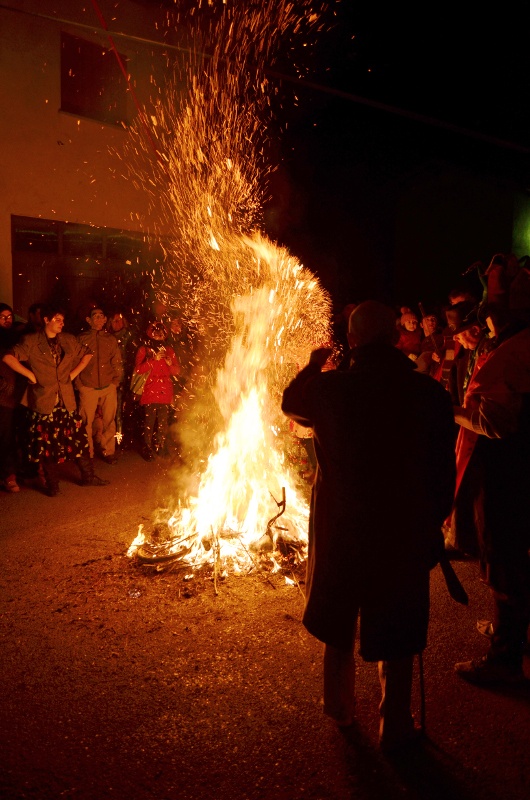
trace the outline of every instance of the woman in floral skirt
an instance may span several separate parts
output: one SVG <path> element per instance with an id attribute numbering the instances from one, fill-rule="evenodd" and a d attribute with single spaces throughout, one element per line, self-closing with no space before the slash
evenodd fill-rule
<path id="1" fill-rule="evenodd" d="M 44 330 L 26 335 L 3 357 L 4 362 L 16 372 L 26 376 L 29 380 L 27 396 L 28 410 L 28 426 L 26 431 L 25 454 L 28 460 L 42 465 L 48 496 L 56 496 L 59 491 L 57 465 L 67 460 L 76 460 L 81 472 L 81 485 L 105 485 L 109 483 L 94 475 L 92 462 L 90 458 L 87 434 L 81 418 L 77 411 L 72 382 L 93 357 L 73 336 L 62 332 L 64 324 L 64 314 L 61 309 L 53 306 L 42 307 L 41 315 L 44 322 Z"/>

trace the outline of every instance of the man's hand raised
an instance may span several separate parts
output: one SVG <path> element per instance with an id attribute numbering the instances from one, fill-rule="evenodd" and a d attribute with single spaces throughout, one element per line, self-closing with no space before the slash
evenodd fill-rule
<path id="1" fill-rule="evenodd" d="M 316 363 L 322 368 L 326 362 L 333 352 L 334 351 L 330 348 L 323 347 L 312 351 L 310 358 L 309 363 Z"/>

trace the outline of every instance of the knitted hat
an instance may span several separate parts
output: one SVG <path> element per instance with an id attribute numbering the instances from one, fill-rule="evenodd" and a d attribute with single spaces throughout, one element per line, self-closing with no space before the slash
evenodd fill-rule
<path id="1" fill-rule="evenodd" d="M 400 324 L 404 327 L 406 322 L 416 320 L 414 321 L 418 322 L 418 318 L 416 314 L 409 310 L 406 310 L 404 313 L 402 308 L 402 313 L 400 321 Z"/>

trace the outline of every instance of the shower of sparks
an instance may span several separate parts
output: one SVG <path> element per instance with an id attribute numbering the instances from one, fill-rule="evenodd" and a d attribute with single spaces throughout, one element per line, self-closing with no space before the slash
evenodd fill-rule
<path id="1" fill-rule="evenodd" d="M 222 14 L 197 22 L 201 4 L 196 8 L 195 27 L 191 28 L 192 52 L 183 77 L 177 77 L 158 94 L 151 116 L 153 136 L 160 158 L 157 162 L 139 127 L 132 131 L 127 158 L 136 187 L 150 196 L 153 211 L 162 209 L 158 233 L 164 232 L 165 259 L 156 296 L 169 312 L 182 319 L 195 338 L 192 377 L 186 387 L 186 410 L 180 415 L 178 433 L 185 463 L 176 476 L 174 508 L 157 512 L 168 533 L 174 552 L 182 553 L 184 563 L 194 566 L 209 561 L 238 569 L 250 562 L 252 549 L 268 530 L 273 549 L 280 528 L 284 541 L 307 540 L 308 503 L 295 490 L 282 445 L 287 425 L 280 412 L 281 392 L 315 347 L 329 341 L 330 300 L 315 277 L 290 254 L 258 232 L 267 167 L 264 153 L 271 87 L 262 72 L 265 65 L 269 67 L 280 44 L 295 37 L 312 35 L 320 20 L 308 2 L 267 2 L 223 4 Z M 287 510 L 272 529 L 266 526 L 277 513 L 283 487 L 286 491 Z M 142 530 L 129 551 L 132 555 L 147 538 Z"/>

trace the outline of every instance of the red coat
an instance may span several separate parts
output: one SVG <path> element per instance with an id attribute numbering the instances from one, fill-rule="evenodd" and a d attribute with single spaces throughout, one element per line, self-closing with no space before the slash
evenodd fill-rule
<path id="1" fill-rule="evenodd" d="M 155 359 L 155 351 L 148 347 L 142 346 L 137 351 L 135 362 L 135 372 L 140 374 L 149 372 L 140 400 L 140 404 L 161 403 L 171 403 L 173 399 L 173 383 L 170 376 L 180 374 L 180 366 L 173 349 L 165 346 L 165 357 L 159 360 Z M 171 366 L 167 364 L 166 358 L 171 359 Z"/>
<path id="2" fill-rule="evenodd" d="M 408 357 L 411 353 L 419 357 L 421 350 L 421 331 L 419 327 L 414 331 L 410 332 L 402 326 L 398 325 L 397 329 L 400 335 L 399 342 L 395 345 L 399 349 Z"/>

